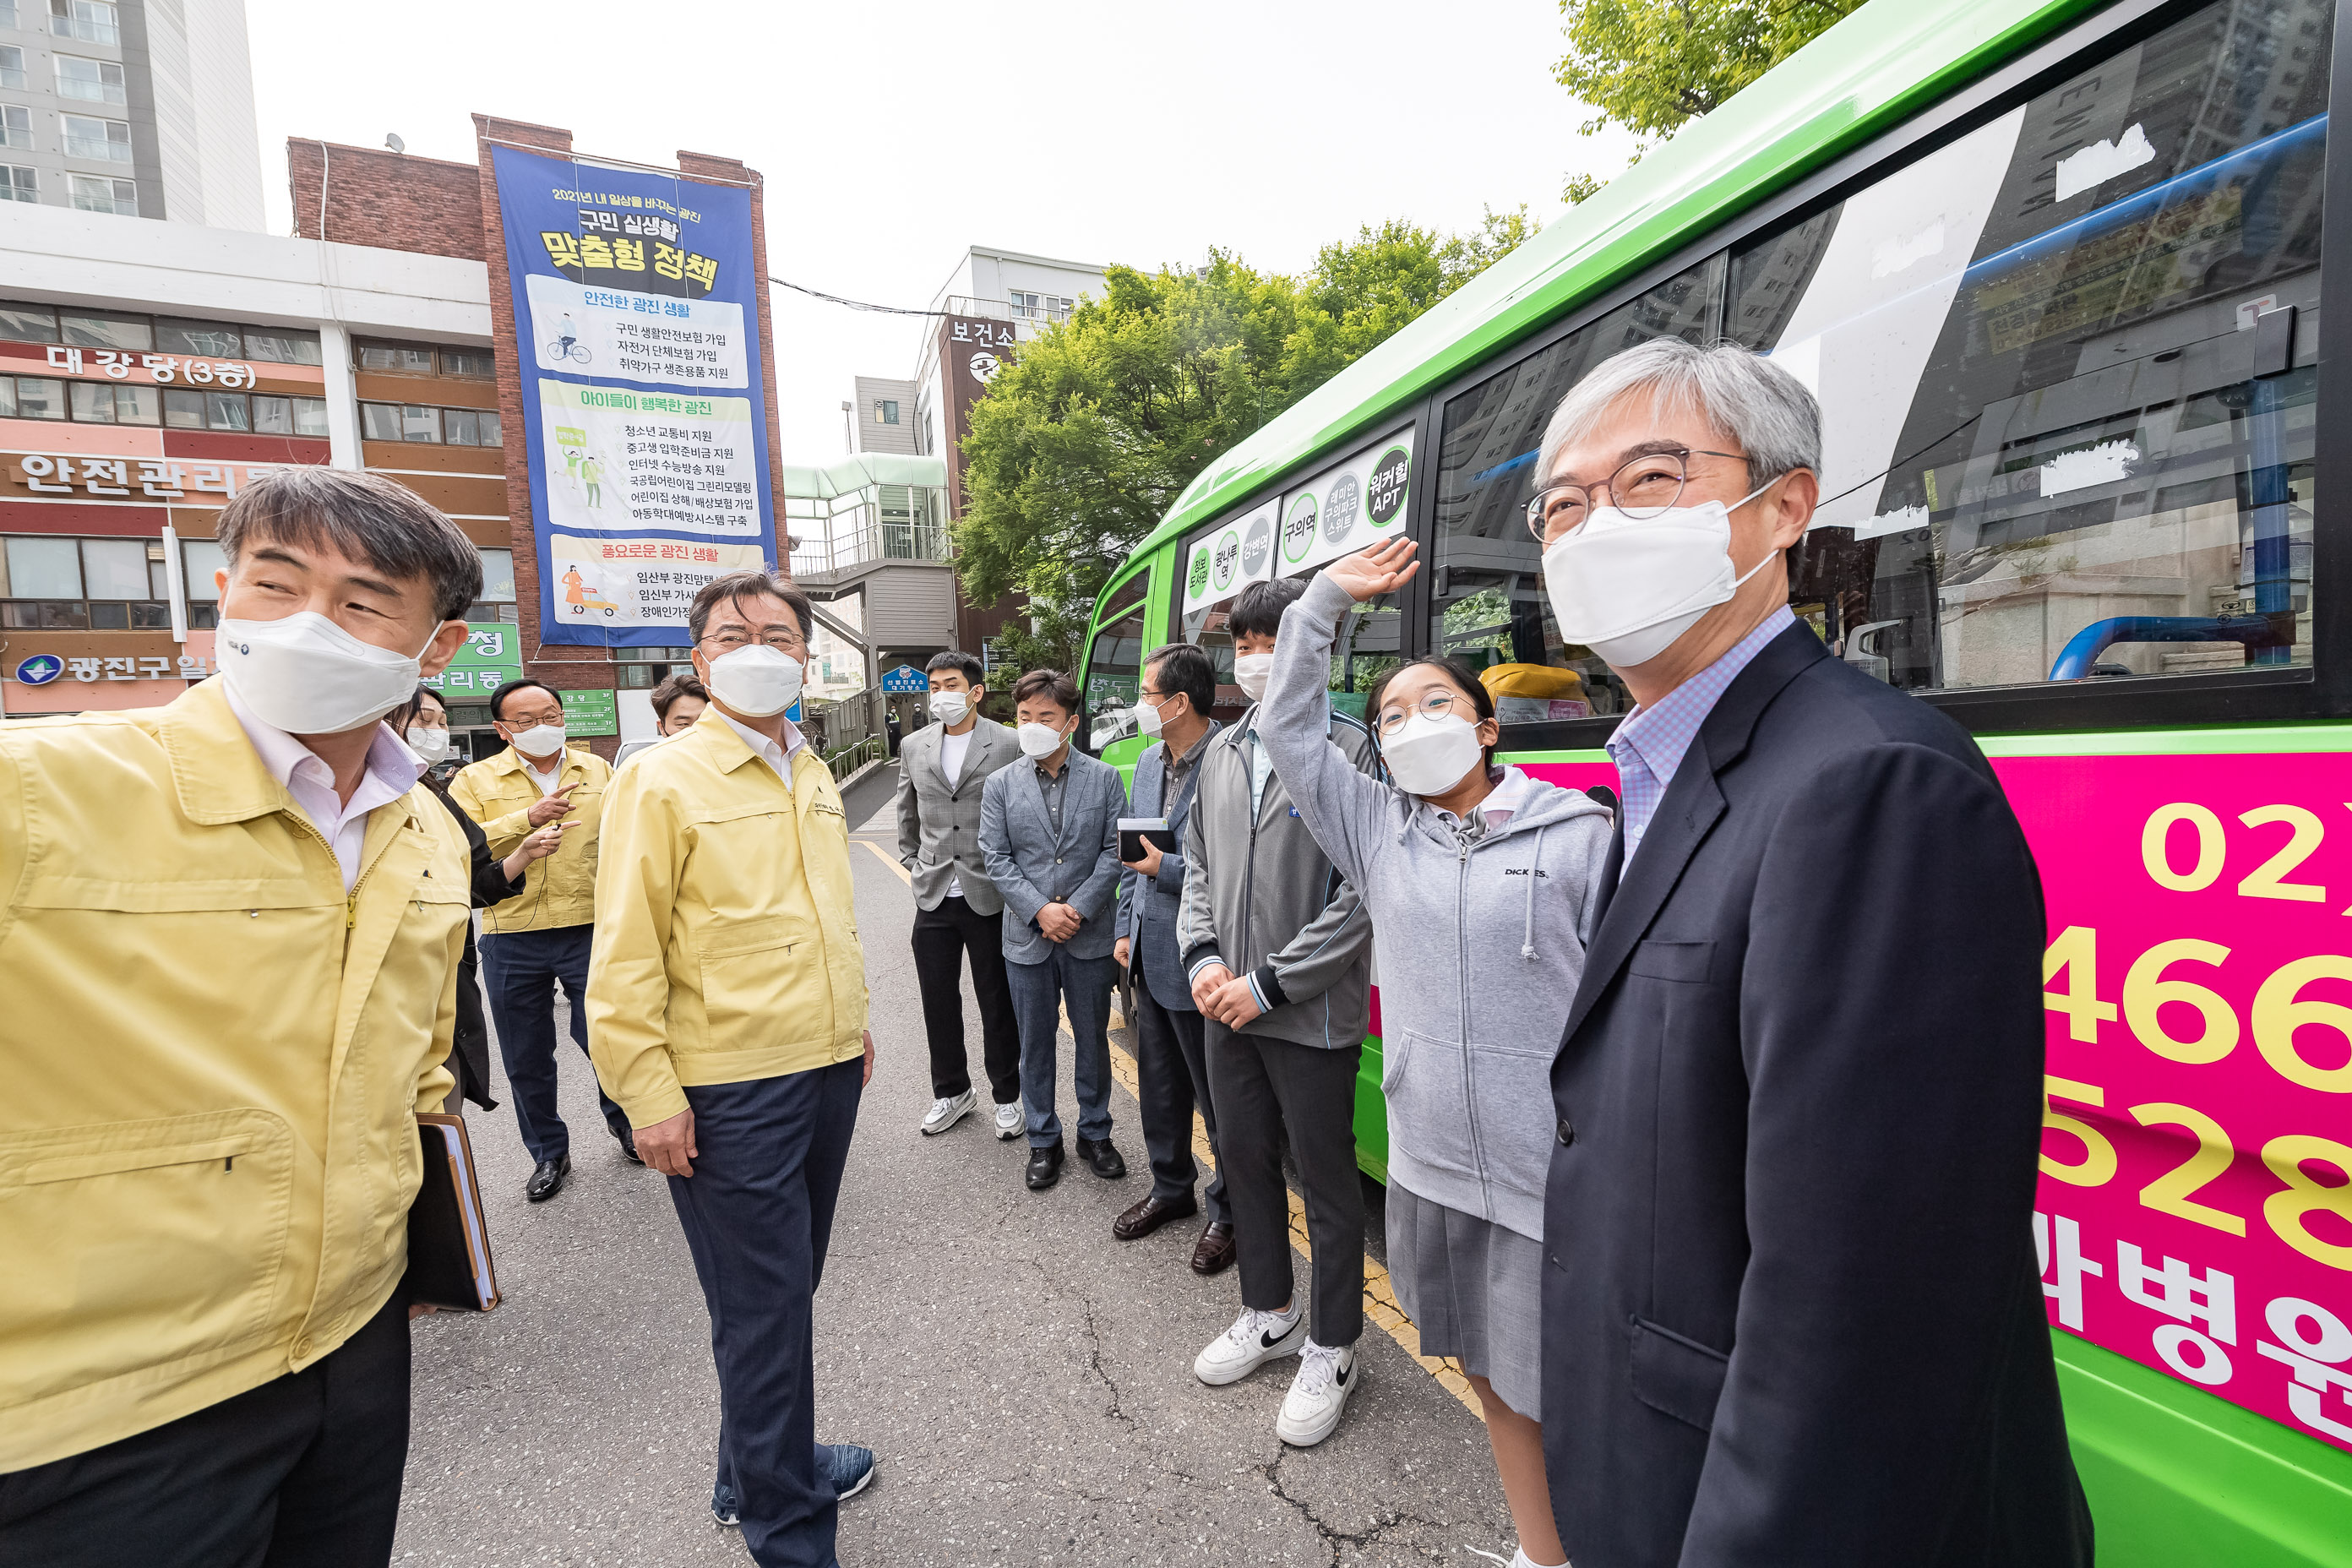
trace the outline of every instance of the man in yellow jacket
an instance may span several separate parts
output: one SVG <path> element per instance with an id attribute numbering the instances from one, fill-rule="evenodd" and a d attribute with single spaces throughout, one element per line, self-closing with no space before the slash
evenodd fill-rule
<path id="1" fill-rule="evenodd" d="M 725 1522 L 741 1522 L 746 1546 L 761 1568 L 827 1568 L 834 1563 L 836 1479 L 820 1471 L 813 1422 L 812 1309 L 872 1047 L 842 803 L 827 768 L 785 715 L 799 695 L 814 613 L 800 592 L 761 572 L 736 572 L 709 583 L 688 612 L 694 661 L 711 704 L 691 729 L 633 758 L 608 792 L 595 912 L 599 938 L 588 984 L 592 1054 L 605 1090 L 625 1109 L 646 1163 L 665 1173 L 707 1300 L 723 1412 L 712 1510 Z"/>
<path id="2" fill-rule="evenodd" d="M 595 882 L 603 805 L 612 769 L 592 752 L 565 745 L 565 714 L 557 691 L 527 678 L 503 683 L 490 697 L 494 726 L 509 749 L 467 766 L 450 781 L 450 797 L 481 827 L 493 855 L 504 858 L 541 826 L 562 824 L 557 852 L 528 868 L 524 893 L 482 911 L 481 974 L 510 1089 L 519 1132 L 535 1164 L 525 1194 L 534 1204 L 556 1195 L 571 1169 L 569 1130 L 558 1110 L 554 991 L 559 981 L 571 1005 L 570 1033 L 584 1056 L 588 1049 L 585 991 L 593 948 Z M 627 1122 L 618 1105 L 600 1093 L 599 1106 L 625 1158 L 639 1161 Z"/>
<path id="3" fill-rule="evenodd" d="M 0 1563 L 72 1568 L 207 1568 L 220 1563 L 364 1564 L 389 1561 L 407 1444 L 409 1393 L 404 1222 L 423 1170 L 415 1113 L 442 1105 L 469 897 L 468 852 L 455 819 L 417 783 L 425 763 L 379 721 L 456 654 L 481 578 L 478 553 L 449 521 L 389 479 L 303 467 L 259 479 L 221 511 L 220 673 L 162 709 L 0 723 L 0 1067 L 12 1085 L 0 1110 Z"/>

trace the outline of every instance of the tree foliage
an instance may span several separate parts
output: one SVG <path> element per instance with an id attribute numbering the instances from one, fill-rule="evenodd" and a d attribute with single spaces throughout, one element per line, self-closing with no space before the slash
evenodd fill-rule
<path id="1" fill-rule="evenodd" d="M 1536 231 L 1524 210 L 1489 215 L 1477 232 L 1448 237 L 1395 219 L 1325 247 L 1305 277 L 1262 273 L 1222 250 L 1202 269 L 1108 268 L 1104 290 L 1022 347 L 971 410 L 962 519 L 954 526 L 963 592 L 971 602 L 987 605 L 1010 591 L 1025 596 L 1034 629 L 1009 628 L 1011 650 L 1023 664 L 1074 669 L 1096 595 L 1205 464 L 1486 268 Z"/>

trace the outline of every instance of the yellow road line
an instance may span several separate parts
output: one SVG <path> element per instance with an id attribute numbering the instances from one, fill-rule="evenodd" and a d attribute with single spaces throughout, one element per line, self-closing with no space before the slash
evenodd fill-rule
<path id="1" fill-rule="evenodd" d="M 1388 1270 L 1368 1252 L 1364 1258 L 1363 1309 L 1366 1317 L 1387 1334 L 1483 1423 L 1483 1408 L 1456 1359 L 1422 1355 L 1418 1329 L 1400 1307 Z M 1291 1244 L 1302 1258 L 1312 1260 L 1302 1198 L 1286 1184 Z M 1113 1072 L 1122 1087 L 1140 1102 L 1137 1062 L 1129 1052 L 1115 1045 L 1109 1047 Z M 1196 1160 L 1208 1171 L 1215 1170 L 1215 1163 L 1203 1124 L 1195 1113 L 1192 1145 Z M 879 843 L 858 839 L 904 882 L 911 886 L 911 875 Z M 1125 1031 L 1129 1022 L 1115 1010 L 1109 1015 L 1113 1026 Z M 1065 1034 L 1070 1031 L 1066 1007 L 1061 1016 Z"/>

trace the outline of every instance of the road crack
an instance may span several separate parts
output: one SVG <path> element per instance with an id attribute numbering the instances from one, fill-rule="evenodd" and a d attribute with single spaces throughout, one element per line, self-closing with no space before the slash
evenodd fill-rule
<path id="1" fill-rule="evenodd" d="M 1105 1365 L 1101 1336 L 1097 1321 L 1094 1305 L 1089 1296 L 1080 1292 L 1078 1299 L 1085 1312 L 1085 1326 L 1089 1346 L 1089 1371 L 1105 1384 L 1109 1395 L 1109 1403 L 1105 1414 L 1122 1424 L 1131 1434 L 1137 1427 L 1136 1420 L 1123 1410 L 1121 1388 Z"/>
<path id="2" fill-rule="evenodd" d="M 1366 1528 L 1359 1531 L 1345 1531 L 1325 1521 L 1309 1500 L 1291 1495 L 1284 1486 L 1281 1470 L 1295 1451 L 1286 1447 L 1271 1464 L 1256 1467 L 1257 1472 L 1266 1480 L 1270 1491 L 1311 1526 L 1329 1550 L 1331 1568 L 1338 1568 L 1343 1551 L 1349 1546 L 1360 1549 L 1381 1540 L 1388 1531 L 1408 1524 L 1439 1529 L 1435 1521 L 1403 1510 L 1374 1515 Z"/>

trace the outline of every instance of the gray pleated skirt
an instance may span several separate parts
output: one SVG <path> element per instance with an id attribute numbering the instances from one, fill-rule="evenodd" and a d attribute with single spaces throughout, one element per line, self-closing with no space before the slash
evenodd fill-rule
<path id="1" fill-rule="evenodd" d="M 1454 1357 L 1468 1373 L 1486 1377 L 1496 1394 L 1516 1412 L 1539 1422 L 1541 1246 L 1508 1228 L 1413 1194 L 1392 1181 L 1385 1195 L 1388 1266 L 1400 1305 L 1419 1330 L 1423 1355 Z"/>

